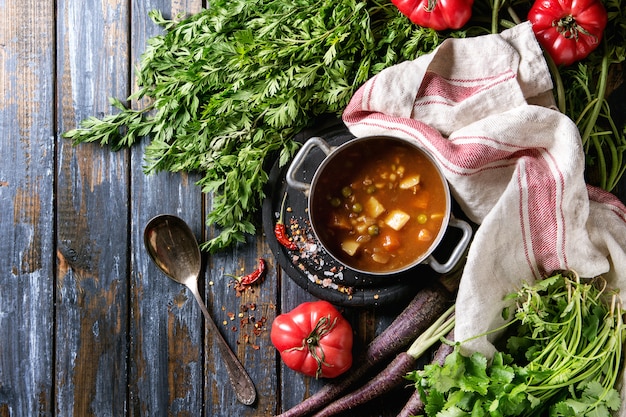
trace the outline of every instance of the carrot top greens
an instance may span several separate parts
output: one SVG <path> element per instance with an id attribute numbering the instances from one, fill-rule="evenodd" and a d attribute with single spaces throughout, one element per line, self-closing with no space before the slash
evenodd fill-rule
<path id="1" fill-rule="evenodd" d="M 558 274 L 531 285 L 525 285 L 517 292 L 507 297 L 516 302 L 515 314 L 507 326 L 508 333 L 501 339 L 506 341 L 490 362 L 481 352 L 466 356 L 461 353 L 462 343 L 456 345 L 454 352 L 447 357 L 444 365 L 434 364 L 408 375 L 414 381 L 424 400 L 426 416 L 587 416 L 592 417 L 610 416 L 611 410 L 618 410 L 621 404 L 619 393 L 615 388 L 618 378 L 625 327 L 622 318 L 623 312 L 615 294 L 607 294 L 602 280 L 583 282 L 575 276 Z"/>
<path id="2" fill-rule="evenodd" d="M 214 0 L 210 7 L 179 22 L 164 19 L 158 10 L 150 13 L 154 21 L 165 28 L 165 34 L 151 38 L 141 60 L 137 77 L 138 90 L 129 97 L 129 101 L 146 98 L 152 103 L 136 111 L 118 99 L 111 100 L 115 113 L 102 118 L 88 117 L 78 128 L 65 133 L 74 143 L 93 142 L 110 145 L 114 150 L 130 146 L 146 135 L 151 139 L 145 151 L 145 168 L 146 172 L 171 171 L 201 172 L 200 187 L 213 196 L 207 222 L 219 229 L 219 234 L 203 244 L 203 250 L 214 251 L 245 241 L 245 235 L 256 232 L 255 214 L 261 206 L 268 177 L 265 164 L 270 157 L 277 157 L 284 165 L 298 148 L 292 138 L 320 115 L 340 114 L 357 88 L 375 73 L 400 61 L 413 58 L 423 51 L 430 51 L 444 39 L 437 32 L 413 26 L 400 14 L 392 3 L 384 0 Z"/>

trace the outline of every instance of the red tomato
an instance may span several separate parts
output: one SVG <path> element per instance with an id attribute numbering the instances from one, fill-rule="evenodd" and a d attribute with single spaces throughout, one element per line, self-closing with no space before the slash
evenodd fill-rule
<path id="1" fill-rule="evenodd" d="M 413 23 L 439 31 L 447 29 L 459 29 L 471 18 L 472 10 L 473 0 L 392 0 L 392 2 L 402 14 L 406 15 Z"/>
<path id="2" fill-rule="evenodd" d="M 273 344 L 279 352 L 284 363 L 290 368 L 309 376 L 333 378 L 347 371 L 352 366 L 352 354 L 353 336 L 352 329 L 349 323 L 338 311 L 333 305 L 326 301 L 304 302 L 291 311 L 277 316 L 272 325 L 270 336 Z"/>
<path id="3" fill-rule="evenodd" d="M 569 65 L 584 58 L 599 45 L 607 22 L 607 12 L 600 0 L 536 0 L 529 12 L 528 19 L 532 24 L 533 30 L 539 42 L 552 58 L 557 65 Z"/>

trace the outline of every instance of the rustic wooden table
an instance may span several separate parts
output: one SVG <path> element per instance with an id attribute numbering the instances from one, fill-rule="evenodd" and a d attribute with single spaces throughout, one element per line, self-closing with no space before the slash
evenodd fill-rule
<path id="1" fill-rule="evenodd" d="M 175 214 L 188 222 L 200 242 L 213 232 L 203 224 L 210 198 L 200 193 L 193 175 L 163 173 L 147 177 L 142 171 L 143 147 L 114 153 L 96 145 L 73 146 L 60 135 L 88 116 L 110 113 L 109 97 L 127 97 L 133 88 L 133 72 L 148 39 L 161 31 L 148 17 L 149 10 L 160 9 L 166 17 L 199 11 L 205 4 L 200 0 L 106 0 L 0 1 L 0 87 L 2 96 L 0 122 L 0 308 L 0 416 L 145 416 L 172 415 L 271 416 L 296 404 L 324 384 L 283 367 L 269 339 L 269 324 L 280 311 L 287 311 L 304 301 L 316 299 L 281 272 L 263 236 L 250 244 L 205 259 L 205 270 L 200 282 L 202 295 L 227 341 L 248 370 L 257 387 L 258 401 L 251 408 L 236 401 L 210 335 L 204 330 L 202 312 L 186 288 L 169 280 L 152 264 L 143 246 L 142 230 L 150 218 L 161 213 Z M 357 346 L 368 342 L 390 322 L 401 306 L 390 308 L 346 309 L 357 334 Z M 223 274 L 255 269 L 258 256 L 269 260 L 269 274 L 261 287 L 238 298 Z M 402 405 L 393 398 L 370 405 L 361 415 L 390 415 Z M 255 332 L 252 324 L 242 326 L 237 313 L 251 306 L 244 316 L 267 320 L 265 328 Z"/>
<path id="2" fill-rule="evenodd" d="M 85 117 L 110 113 L 108 97 L 126 97 L 133 89 L 133 71 L 148 38 L 160 32 L 148 17 L 148 10 L 159 9 L 166 16 L 200 11 L 203 0 L 102 0 L 0 1 L 0 85 L 2 97 L 0 121 L 0 409 L 0 416 L 262 416 L 270 416 L 292 407 L 324 384 L 283 367 L 269 339 L 269 326 L 276 315 L 314 297 L 299 287 L 279 268 L 262 234 L 254 242 L 207 258 L 200 282 L 202 295 L 228 343 L 248 370 L 257 387 L 258 400 L 252 408 L 236 402 L 212 339 L 204 329 L 201 311 L 186 288 L 167 279 L 151 262 L 143 246 L 142 229 L 151 217 L 166 212 L 185 218 L 201 241 L 213 233 L 203 222 L 211 198 L 199 192 L 194 175 L 164 173 L 148 176 L 142 172 L 143 147 L 113 153 L 96 145 L 73 146 L 60 136 Z M 404 305 L 342 309 L 355 329 L 357 351 L 384 329 Z M 253 270 L 259 257 L 269 259 L 269 275 L 261 286 L 238 297 L 222 274 Z M 358 410 L 357 415 L 395 415 L 411 390 L 402 390 Z M 239 321 L 238 313 L 246 309 L 244 316 L 267 323 L 259 329 Z"/>

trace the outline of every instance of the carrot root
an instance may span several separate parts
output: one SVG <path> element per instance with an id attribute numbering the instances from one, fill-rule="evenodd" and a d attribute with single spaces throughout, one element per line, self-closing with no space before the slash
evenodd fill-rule
<path id="1" fill-rule="evenodd" d="M 396 417 L 411 417 L 423 413 L 425 405 L 420 396 L 419 390 L 415 389 L 415 390 L 403 408 Z M 452 345 L 445 343 L 441 343 L 433 356 L 431 363 L 435 363 L 443 365 L 447 356 L 453 352 L 454 348 Z M 446 339 L 453 340 L 454 336 L 454 329 L 446 335 Z"/>
<path id="2" fill-rule="evenodd" d="M 416 389 L 407 402 L 403 408 L 396 417 L 408 417 L 415 416 L 419 414 L 423 413 L 425 405 L 422 400 L 419 391 Z"/>
<path id="3" fill-rule="evenodd" d="M 404 352 L 402 352 L 380 373 L 363 386 L 352 392 L 331 403 L 313 416 L 316 417 L 329 417 L 351 409 L 368 402 L 373 399 L 385 394 L 407 380 L 403 377 L 415 367 L 417 359 Z"/>
<path id="4" fill-rule="evenodd" d="M 442 343 L 435 352 L 433 359 L 431 363 L 436 364 L 443 366 L 447 357 L 454 351 L 454 346 L 450 344 L 446 343 Z M 450 341 L 454 340 L 454 328 L 446 335 L 445 339 Z"/>

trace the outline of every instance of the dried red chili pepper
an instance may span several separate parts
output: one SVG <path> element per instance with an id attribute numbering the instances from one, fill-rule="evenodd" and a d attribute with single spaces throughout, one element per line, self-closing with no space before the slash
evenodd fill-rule
<path id="1" fill-rule="evenodd" d="M 258 280 L 264 275 L 266 268 L 266 263 L 263 258 L 259 258 L 258 268 L 250 274 L 239 277 L 238 282 L 243 285 L 250 285 Z"/>
<path id="2" fill-rule="evenodd" d="M 240 291 L 251 285 L 256 282 L 264 276 L 266 269 L 266 262 L 263 258 L 259 258 L 258 265 L 257 269 L 250 273 L 246 275 L 241 276 L 237 276 L 230 274 L 224 274 L 228 276 L 235 278 L 236 282 L 236 290 Z"/>
<path id="3" fill-rule="evenodd" d="M 284 206 L 287 194 L 285 193 L 282 200 L 278 222 L 276 224 L 274 229 L 274 233 L 277 240 L 282 246 L 289 250 L 295 250 L 298 248 L 296 243 L 287 235 L 287 231 L 286 226 L 283 220 L 283 216 Z"/>

